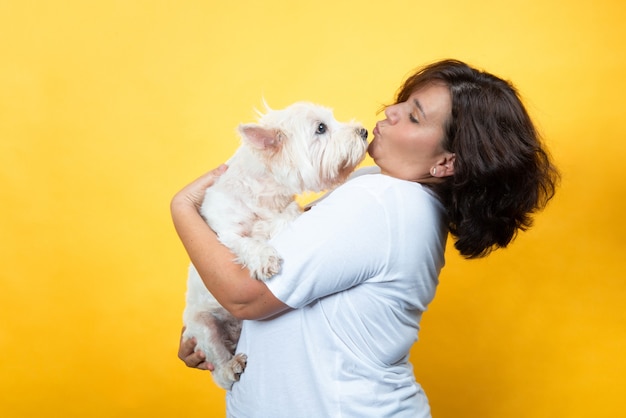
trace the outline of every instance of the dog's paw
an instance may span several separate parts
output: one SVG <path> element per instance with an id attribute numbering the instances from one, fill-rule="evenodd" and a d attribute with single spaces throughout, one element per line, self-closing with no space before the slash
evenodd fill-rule
<path id="1" fill-rule="evenodd" d="M 266 247 L 263 251 L 258 253 L 255 259 L 248 263 L 248 268 L 250 271 L 252 277 L 258 280 L 265 281 L 279 272 L 282 264 L 282 259 L 275 250 L 273 247 Z"/>
<path id="2" fill-rule="evenodd" d="M 262 268 L 258 277 L 259 280 L 266 280 L 278 273 L 280 270 L 282 262 L 282 258 L 278 256 L 272 256 L 268 258 L 266 263 Z"/>
<path id="3" fill-rule="evenodd" d="M 239 381 L 241 375 L 244 371 L 246 367 L 247 363 L 247 354 L 239 353 L 232 358 L 229 362 L 229 367 L 232 373 L 231 378 L 234 381 Z"/>

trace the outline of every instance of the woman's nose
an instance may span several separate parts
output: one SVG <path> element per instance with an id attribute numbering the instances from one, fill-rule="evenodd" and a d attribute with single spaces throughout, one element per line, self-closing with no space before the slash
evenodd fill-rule
<path id="1" fill-rule="evenodd" d="M 384 113 L 388 121 L 392 122 L 390 123 L 394 123 L 397 121 L 398 115 L 398 105 L 393 105 L 386 107 Z"/>

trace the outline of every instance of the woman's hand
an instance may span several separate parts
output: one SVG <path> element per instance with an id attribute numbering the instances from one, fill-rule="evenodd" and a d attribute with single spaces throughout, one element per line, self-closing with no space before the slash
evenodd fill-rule
<path id="1" fill-rule="evenodd" d="M 194 338 L 183 340 L 181 332 L 181 337 L 179 345 L 178 356 L 188 367 L 197 369 L 213 371 L 215 366 L 211 363 L 206 361 L 205 354 L 201 351 L 195 352 L 195 347 L 197 343 Z"/>
<path id="2" fill-rule="evenodd" d="M 173 208 L 179 205 L 192 206 L 196 211 L 199 210 L 204 198 L 205 192 L 207 188 L 214 184 L 215 180 L 226 171 L 228 167 L 224 163 L 218 167 L 205 174 L 186 186 L 175 195 L 171 204 Z"/>

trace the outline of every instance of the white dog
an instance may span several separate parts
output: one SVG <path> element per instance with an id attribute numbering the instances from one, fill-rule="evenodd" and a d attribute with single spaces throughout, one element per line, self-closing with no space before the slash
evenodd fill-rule
<path id="1" fill-rule="evenodd" d="M 358 123 L 340 123 L 335 120 L 331 110 L 314 104 L 300 102 L 281 110 L 267 110 L 258 123 L 239 125 L 242 144 L 228 163 L 229 169 L 207 190 L 200 213 L 218 236 L 219 240 L 235 254 L 237 262 L 248 268 L 253 278 L 264 280 L 279 272 L 282 260 L 274 248 L 267 241 L 302 212 L 294 196 L 307 191 L 318 192 L 331 189 L 342 183 L 363 159 L 367 148 L 367 131 Z M 206 355 L 206 359 L 214 365 L 213 378 L 220 387 L 229 390 L 234 382 L 238 380 L 246 365 L 247 356 L 242 353 L 234 355 L 241 328 L 241 322 L 228 313 L 207 290 L 192 264 L 189 271 L 186 305 L 183 317 L 186 328 L 183 339 L 197 338 L 196 350 L 202 350 Z"/>

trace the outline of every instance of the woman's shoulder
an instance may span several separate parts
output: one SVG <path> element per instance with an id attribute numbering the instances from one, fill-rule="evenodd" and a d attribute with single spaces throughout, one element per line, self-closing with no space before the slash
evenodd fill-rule
<path id="1" fill-rule="evenodd" d="M 407 208 L 413 206 L 426 206 L 442 208 L 441 204 L 434 193 L 419 183 L 403 180 L 382 174 L 378 166 L 366 166 L 355 171 L 346 182 L 316 201 L 306 206 L 310 207 L 323 202 L 328 205 L 332 204 L 347 205 L 353 208 L 355 204 L 377 204 L 381 206 L 401 206 Z"/>
<path id="2" fill-rule="evenodd" d="M 382 174 L 379 167 L 376 166 L 372 167 L 365 167 L 356 171 L 350 176 L 349 181 L 343 185 L 347 187 L 361 188 L 375 194 L 388 195 L 396 195 L 405 199 L 409 199 L 428 200 L 434 203 L 439 201 L 435 193 L 427 187 L 417 182 L 404 180 Z"/>

